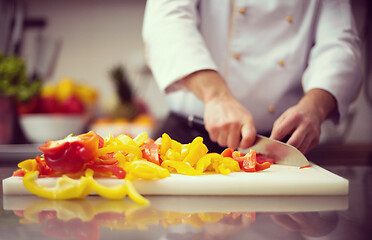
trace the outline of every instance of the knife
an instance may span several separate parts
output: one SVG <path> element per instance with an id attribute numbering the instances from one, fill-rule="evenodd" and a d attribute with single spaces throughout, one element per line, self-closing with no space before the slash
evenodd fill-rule
<path id="1" fill-rule="evenodd" d="M 271 139 L 267 137 L 258 134 L 256 137 L 255 143 L 250 147 L 246 149 L 239 149 L 240 152 L 244 153 L 249 152 L 250 149 L 254 150 L 258 153 L 264 154 L 266 157 L 274 159 L 275 163 L 277 164 L 294 166 L 301 167 L 309 166 L 310 164 L 304 155 L 296 148 L 290 145 L 277 140 Z"/>
<path id="2" fill-rule="evenodd" d="M 243 149 L 239 148 L 238 150 L 242 153 L 246 153 L 250 151 L 250 149 L 254 150 L 258 153 L 265 155 L 266 157 L 274 159 L 275 163 L 277 164 L 293 166 L 302 167 L 311 165 L 304 155 L 296 148 L 290 145 L 277 140 L 271 139 L 267 137 L 257 134 L 256 139 L 253 145 L 247 149 Z M 188 119 L 189 126 L 192 126 L 193 124 L 202 125 L 204 126 L 204 122 L 203 118 L 189 114 Z"/>

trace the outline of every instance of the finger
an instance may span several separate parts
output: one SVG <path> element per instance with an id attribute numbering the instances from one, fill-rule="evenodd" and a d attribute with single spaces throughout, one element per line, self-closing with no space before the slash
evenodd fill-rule
<path id="1" fill-rule="evenodd" d="M 271 133 L 270 138 L 278 140 L 282 140 L 285 137 L 293 132 L 299 124 L 300 122 L 299 116 L 298 118 L 296 114 L 289 116 L 284 115 L 278 118 L 275 122 Z"/>
<path id="2" fill-rule="evenodd" d="M 300 146 L 300 151 L 304 154 L 305 154 L 311 150 L 313 148 L 319 143 L 319 135 L 311 134 L 311 136 L 307 137 L 305 137 L 304 141 L 301 147 Z"/>
<path id="3" fill-rule="evenodd" d="M 218 134 L 217 141 L 218 144 L 222 147 L 228 146 L 227 145 L 227 141 L 228 131 L 227 131 L 223 129 L 221 129 Z"/>
<path id="4" fill-rule="evenodd" d="M 249 147 L 254 143 L 256 136 L 256 130 L 253 124 L 249 122 L 245 122 L 242 126 L 241 131 L 241 136 L 240 147 L 244 149 Z"/>
<path id="5" fill-rule="evenodd" d="M 287 140 L 287 144 L 291 145 L 295 147 L 299 150 L 301 151 L 304 145 L 305 147 L 306 143 L 306 139 L 308 136 L 307 132 L 306 132 L 300 128 L 297 128 L 290 137 L 288 141 Z"/>
<path id="6" fill-rule="evenodd" d="M 210 127 L 210 126 L 206 124 L 205 127 L 205 128 L 207 131 L 209 135 L 209 137 L 213 142 L 217 142 L 218 138 L 218 129 L 215 127 Z"/>
<path id="7" fill-rule="evenodd" d="M 319 137 L 315 139 L 314 138 L 310 145 L 306 151 L 306 153 L 313 149 L 318 144 L 320 139 L 319 138 Z"/>
<path id="8" fill-rule="evenodd" d="M 239 145 L 241 137 L 240 131 L 241 129 L 241 127 L 239 123 L 235 123 L 230 126 L 230 131 L 227 137 L 227 146 L 233 149 L 237 149 Z"/>

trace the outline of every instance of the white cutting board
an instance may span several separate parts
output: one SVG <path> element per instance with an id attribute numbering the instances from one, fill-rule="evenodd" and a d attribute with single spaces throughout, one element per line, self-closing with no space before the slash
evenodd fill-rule
<path id="1" fill-rule="evenodd" d="M 159 180 L 146 181 L 142 180 L 135 181 L 134 185 L 138 192 L 145 195 L 244 195 L 267 196 L 306 196 L 313 195 L 317 196 L 326 195 L 348 195 L 348 180 L 334 174 L 312 163 L 311 167 L 300 169 L 297 167 L 273 164 L 269 169 L 262 171 L 250 173 L 242 172 L 236 172 L 226 175 L 216 174 L 196 176 L 189 176 L 177 174 L 172 174 L 170 177 Z M 24 188 L 21 177 L 10 177 L 3 180 L 3 191 L 4 195 L 23 195 L 31 194 Z M 97 181 L 104 185 L 111 186 L 123 182 L 123 180 L 111 179 L 99 179 Z M 56 178 L 42 178 L 37 180 L 38 183 L 47 186 L 51 186 L 55 185 Z"/>
<path id="2" fill-rule="evenodd" d="M 183 213 L 214 212 L 267 212 L 271 213 L 288 212 L 310 212 L 344 210 L 348 209 L 348 196 L 147 196 L 146 198 L 150 201 L 152 210 L 165 211 Z M 50 210 L 54 209 L 71 213 L 75 211 L 77 215 L 82 211 L 86 210 L 89 212 L 94 208 L 102 209 L 103 206 L 115 206 L 114 209 L 130 209 L 136 204 L 128 202 L 128 197 L 121 200 L 110 200 L 95 196 L 91 196 L 81 199 L 71 201 L 67 200 L 62 200 L 58 201 L 45 199 L 36 196 L 8 195 L 3 196 L 3 206 L 4 210 L 25 210 L 27 209 Z M 137 204 L 138 209 L 142 209 L 145 206 Z"/>

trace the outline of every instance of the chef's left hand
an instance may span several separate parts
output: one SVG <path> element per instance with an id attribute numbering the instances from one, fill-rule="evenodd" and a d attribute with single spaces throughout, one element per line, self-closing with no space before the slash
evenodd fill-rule
<path id="1" fill-rule="evenodd" d="M 305 154 L 306 153 L 318 144 L 320 137 L 320 130 L 322 122 L 326 119 L 330 112 L 332 112 L 336 107 L 336 101 L 330 93 L 321 89 L 313 89 L 308 92 L 305 95 L 299 102 L 299 103 L 285 111 L 274 123 L 270 138 L 281 140 L 290 135 L 289 139 L 287 143 L 295 147 Z"/>

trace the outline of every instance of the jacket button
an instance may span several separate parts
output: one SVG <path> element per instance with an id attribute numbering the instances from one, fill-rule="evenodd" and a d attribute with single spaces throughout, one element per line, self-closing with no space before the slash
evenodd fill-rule
<path id="1" fill-rule="evenodd" d="M 244 14 L 246 10 L 244 9 L 246 8 L 242 7 L 238 9 L 238 11 L 240 14 Z"/>
<path id="2" fill-rule="evenodd" d="M 287 16 L 286 19 L 287 22 L 292 23 L 293 19 L 291 16 Z"/>
<path id="3" fill-rule="evenodd" d="M 279 62 L 278 60 L 278 65 L 282 67 L 286 66 L 285 65 L 285 61 L 284 60 L 280 60 Z"/>
<path id="4" fill-rule="evenodd" d="M 268 111 L 271 113 L 275 113 L 275 106 L 271 105 L 268 107 Z"/>
<path id="5" fill-rule="evenodd" d="M 238 53 L 234 53 L 233 55 L 234 59 L 239 60 L 240 58 L 240 54 Z"/>

